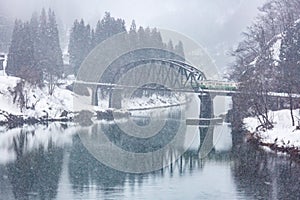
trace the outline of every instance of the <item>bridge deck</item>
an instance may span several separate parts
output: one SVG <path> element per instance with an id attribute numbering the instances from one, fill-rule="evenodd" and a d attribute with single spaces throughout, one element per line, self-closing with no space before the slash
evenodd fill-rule
<path id="1" fill-rule="evenodd" d="M 191 89 L 177 88 L 172 88 L 168 89 L 146 86 L 144 87 L 140 87 L 140 89 L 150 90 L 163 91 L 170 90 L 174 92 L 187 93 L 209 93 L 214 95 L 223 96 L 230 96 L 235 93 L 237 92 L 231 89 L 223 89 L 223 90 L 219 88 L 217 89 L 210 88 L 208 89 L 204 89 L 200 87 L 199 88 L 198 90 Z M 80 81 L 76 81 L 77 84 L 83 84 L 89 86 L 93 86 L 106 87 L 112 89 L 116 89 L 133 88 L 137 88 L 137 86 L 123 85 L 107 83 L 100 83 L 90 82 Z"/>

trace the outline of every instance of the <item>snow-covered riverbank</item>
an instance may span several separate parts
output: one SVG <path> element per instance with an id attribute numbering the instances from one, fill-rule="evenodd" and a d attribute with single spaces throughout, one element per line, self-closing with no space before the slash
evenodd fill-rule
<path id="1" fill-rule="evenodd" d="M 295 129 L 298 124 L 298 120 L 300 117 L 299 110 L 294 110 L 293 113 L 295 117 L 295 126 L 292 126 L 290 112 L 289 110 L 280 110 L 278 111 L 270 111 L 269 115 L 274 126 L 275 127 L 269 130 L 255 130 L 259 125 L 259 121 L 253 117 L 245 118 L 244 120 L 245 128 L 251 133 L 253 133 L 253 137 L 258 140 L 261 145 L 273 150 L 291 154 L 291 155 L 295 156 L 295 155 L 299 156 L 300 142 L 300 130 Z"/>
<path id="2" fill-rule="evenodd" d="M 25 120 L 31 118 L 37 119 L 41 118 L 56 119 L 71 117 L 68 113 L 72 112 L 73 102 L 72 104 L 73 93 L 65 88 L 65 85 L 63 85 L 56 87 L 52 95 L 49 95 L 48 89 L 46 86 L 42 87 L 35 86 L 28 83 L 23 82 L 20 78 L 9 76 L 0 76 L 0 122 L 5 122 L 9 120 L 9 117 L 16 116 Z"/>
<path id="3" fill-rule="evenodd" d="M 73 103 L 73 99 L 77 96 L 71 91 L 66 88 L 74 81 L 75 77 L 70 77 L 60 81 L 56 87 L 52 95 L 49 95 L 48 88 L 47 86 L 41 87 L 35 86 L 22 82 L 22 80 L 16 77 L 8 76 L 0 76 L 0 124 L 4 124 L 10 121 L 22 121 L 31 120 L 35 121 L 52 120 L 72 120 L 79 110 L 75 110 Z M 143 109 L 172 106 L 175 105 L 179 105 L 185 101 L 185 99 L 173 96 L 169 97 L 165 97 L 154 95 L 153 96 L 133 99 L 127 99 L 123 100 L 124 112 L 132 110 Z M 108 109 L 108 99 L 100 100 L 99 98 L 99 106 L 93 108 L 96 111 L 100 111 L 104 112 L 112 109 Z M 20 91 L 17 87 L 23 87 Z M 19 92 L 22 91 L 22 94 Z"/>

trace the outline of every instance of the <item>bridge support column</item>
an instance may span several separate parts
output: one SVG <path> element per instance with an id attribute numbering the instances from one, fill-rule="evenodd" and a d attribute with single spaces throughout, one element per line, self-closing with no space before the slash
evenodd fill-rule
<path id="1" fill-rule="evenodd" d="M 213 102 L 214 96 L 212 96 L 208 93 L 204 93 L 200 95 L 199 96 L 201 102 L 200 105 L 200 118 L 213 118 L 214 116 L 213 111 L 214 113 L 213 106 Z"/>
<path id="2" fill-rule="evenodd" d="M 93 106 L 98 106 L 98 90 L 97 92 L 98 88 L 96 87 L 94 88 L 92 88 L 92 102 L 91 102 Z"/>
<path id="3" fill-rule="evenodd" d="M 209 120 L 204 123 L 204 125 L 202 122 L 200 128 L 199 126 L 200 138 L 200 144 L 198 150 L 198 151 L 200 158 L 202 158 L 206 157 L 209 153 L 214 151 L 213 138 L 214 127 L 210 126 L 210 122 Z M 213 110 L 213 102 L 214 96 L 212 96 L 208 93 L 202 93 L 204 94 L 200 95 L 199 96 L 201 102 L 200 105 L 200 113 L 199 117 L 208 119 L 214 117 Z"/>
<path id="4" fill-rule="evenodd" d="M 114 89 L 110 91 L 109 96 L 109 108 L 121 109 L 122 107 L 122 93 L 120 89 Z"/>

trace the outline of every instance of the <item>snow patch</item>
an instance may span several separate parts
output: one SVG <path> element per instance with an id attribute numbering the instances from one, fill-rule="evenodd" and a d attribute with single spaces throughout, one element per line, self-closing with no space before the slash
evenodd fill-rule
<path id="1" fill-rule="evenodd" d="M 272 52 L 272 56 L 275 61 L 275 65 L 277 66 L 280 60 L 280 52 L 282 40 L 280 36 L 278 36 L 276 41 L 271 48 Z"/>
<path id="2" fill-rule="evenodd" d="M 261 139 L 262 143 L 269 143 L 271 144 L 276 143 L 277 146 L 288 147 L 299 147 L 300 149 L 300 130 L 296 130 L 296 127 L 291 125 L 291 120 L 290 111 L 285 109 L 285 110 L 274 111 L 270 111 L 269 114 L 273 123 L 274 127 L 273 129 L 264 131 L 260 131 L 256 133 Z M 255 118 L 253 117 L 249 117 L 244 119 L 245 127 L 247 130 L 253 133 L 256 132 L 255 128 L 259 125 L 259 121 Z M 297 123 L 297 119 L 300 119 L 299 109 L 292 112 L 295 117 L 296 125 Z"/>

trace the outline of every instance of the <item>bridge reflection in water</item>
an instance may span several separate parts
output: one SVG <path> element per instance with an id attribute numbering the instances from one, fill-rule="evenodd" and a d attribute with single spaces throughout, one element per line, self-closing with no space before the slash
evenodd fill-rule
<path id="1" fill-rule="evenodd" d="M 59 140 L 56 135 L 51 134 L 47 135 L 47 128 L 40 128 L 28 130 L 23 129 L 8 140 L 7 147 L 10 152 L 11 150 L 14 158 L 6 164 L 6 171 L 1 166 L 2 173 L 6 173 L 2 176 L 9 178 L 0 181 L 9 181 L 12 187 L 5 190 L 11 189 L 15 199 L 30 199 L 34 198 L 43 199 L 55 199 L 57 195 L 57 191 L 59 187 L 59 182 L 67 171 L 70 182 L 74 192 L 84 191 L 86 187 L 92 184 L 102 188 L 110 193 L 123 187 L 126 181 L 136 181 L 136 179 L 141 181 L 146 177 L 151 175 L 158 176 L 164 175 L 165 173 L 170 174 L 177 172 L 182 175 L 195 169 L 200 169 L 205 165 L 205 160 L 199 158 L 199 148 L 189 149 L 183 154 L 178 157 L 178 153 L 183 150 L 184 140 L 180 143 L 176 143 L 165 156 L 161 162 L 170 163 L 168 166 L 150 173 L 136 175 L 121 172 L 106 166 L 97 160 L 86 148 L 77 134 L 72 136 L 73 141 L 71 145 L 68 137 L 61 137 Z M 97 126 L 102 128 L 109 133 L 110 140 L 120 147 L 124 148 L 128 151 L 140 152 L 153 151 L 162 147 L 174 136 L 174 131 L 178 122 L 173 119 L 167 123 L 164 137 L 152 138 L 153 141 L 148 141 L 148 145 L 142 145 L 141 141 L 134 141 L 121 133 L 116 124 L 98 123 L 89 128 L 82 127 L 82 128 L 77 127 L 74 133 L 85 134 L 92 135 L 93 126 Z M 66 134 L 63 132 L 68 132 L 68 126 L 63 126 L 50 124 L 50 129 L 59 134 Z M 136 120 L 140 123 L 148 123 L 144 120 Z M 68 140 L 64 144 L 64 138 Z M 174 160 L 177 156 L 179 160 Z"/>
<path id="2" fill-rule="evenodd" d="M 298 180 L 300 169 L 298 165 L 284 159 L 272 156 L 254 147 L 242 143 L 241 133 L 232 133 L 233 148 L 225 151 L 216 150 L 210 153 L 206 159 L 199 159 L 198 149 L 194 147 L 188 150 L 173 163 L 159 170 L 150 173 L 136 174 L 124 173 L 103 165 L 89 153 L 76 133 L 81 131 L 82 127 L 70 127 L 50 124 L 48 128 L 44 126 L 35 127 L 34 131 L 27 128 L 10 130 L 0 135 L 1 139 L 0 150 L 1 155 L 10 155 L 10 159 L 6 161 L 1 157 L 0 172 L 0 189 L 1 199 L 16 199 L 20 200 L 39 199 L 86 199 L 90 198 L 99 199 L 118 199 L 122 198 L 129 199 L 151 195 L 150 187 L 157 190 L 158 194 L 170 199 L 187 196 L 192 197 L 190 194 L 205 198 L 204 193 L 207 198 L 226 197 L 230 199 L 297 199 L 300 194 Z M 215 192 L 220 183 L 224 182 L 225 178 L 229 178 L 228 184 L 236 190 L 230 190 L 226 187 Z M 185 180 L 189 182 L 188 189 L 186 189 Z M 50 127 L 53 134 L 47 132 Z M 207 178 L 203 173 L 209 173 Z M 68 135 L 71 131 L 74 135 Z M 175 187 L 174 191 L 169 187 Z M 181 185 L 182 189 L 176 186 Z M 230 128 L 227 132 L 230 134 Z M 210 189 L 204 186 L 212 187 Z M 229 174 L 227 177 L 227 169 Z"/>

